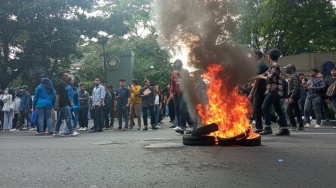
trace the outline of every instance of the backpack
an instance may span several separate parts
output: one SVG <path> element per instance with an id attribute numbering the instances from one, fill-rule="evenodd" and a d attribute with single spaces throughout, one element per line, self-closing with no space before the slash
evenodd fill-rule
<path id="1" fill-rule="evenodd" d="M 330 85 L 327 90 L 326 95 L 326 96 L 331 97 L 336 95 L 336 81 Z"/>

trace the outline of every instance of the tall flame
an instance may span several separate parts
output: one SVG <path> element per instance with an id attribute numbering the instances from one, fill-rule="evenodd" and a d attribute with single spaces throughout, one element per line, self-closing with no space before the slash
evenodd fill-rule
<path id="1" fill-rule="evenodd" d="M 237 92 L 238 87 L 230 88 L 228 82 L 234 78 L 230 78 L 230 74 L 227 73 L 223 66 L 216 64 L 210 64 L 205 72 L 204 77 L 209 79 L 209 83 L 207 93 L 209 103 L 205 106 L 200 105 L 200 104 L 196 107 L 203 124 L 205 125 L 213 123 L 217 123 L 219 127 L 219 131 L 212 133 L 212 136 L 217 136 L 221 138 L 226 138 L 233 137 L 239 135 L 243 133 L 249 134 L 249 138 L 259 136 L 253 132 L 247 116 L 251 113 L 251 107 L 250 103 L 246 97 L 242 95 Z M 226 77 L 222 75 L 229 75 Z"/>

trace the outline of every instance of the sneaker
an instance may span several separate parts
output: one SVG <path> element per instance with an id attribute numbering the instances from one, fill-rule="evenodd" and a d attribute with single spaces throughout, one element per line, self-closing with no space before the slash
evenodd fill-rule
<path id="1" fill-rule="evenodd" d="M 148 127 L 149 129 L 152 128 L 152 125 L 149 125 Z"/>
<path id="2" fill-rule="evenodd" d="M 294 127 L 289 127 L 290 132 L 291 131 L 295 131 L 299 128 L 292 126 Z"/>
<path id="3" fill-rule="evenodd" d="M 104 130 L 110 130 L 110 127 L 105 127 Z"/>
<path id="4" fill-rule="evenodd" d="M 335 129 L 336 129 L 336 126 L 332 127 Z"/>
<path id="5" fill-rule="evenodd" d="M 162 128 L 161 127 L 157 125 L 156 128 L 158 129 Z"/>
<path id="6" fill-rule="evenodd" d="M 258 134 L 262 135 L 266 135 L 273 134 L 272 129 L 270 127 L 266 127 L 263 131 Z"/>
<path id="7" fill-rule="evenodd" d="M 87 131 L 87 129 L 88 128 L 84 127 L 83 126 L 82 131 Z"/>
<path id="8" fill-rule="evenodd" d="M 322 126 L 318 124 L 317 124 L 313 127 L 316 128 L 320 128 Z"/>
<path id="9" fill-rule="evenodd" d="M 18 132 L 20 130 L 16 129 L 12 129 L 8 131 L 14 132 Z"/>
<path id="10" fill-rule="evenodd" d="M 141 127 L 138 127 L 137 130 L 141 130 Z"/>
<path id="11" fill-rule="evenodd" d="M 80 134 L 78 133 L 75 131 L 74 131 L 69 135 L 72 136 L 78 136 Z"/>
<path id="12" fill-rule="evenodd" d="M 257 129 L 253 132 L 255 133 L 259 133 L 263 131 L 263 129 Z"/>
<path id="13" fill-rule="evenodd" d="M 287 129 L 281 129 L 278 133 L 274 134 L 277 136 L 289 136 L 290 135 L 290 131 Z"/>
<path id="14" fill-rule="evenodd" d="M 121 130 L 125 131 L 128 131 L 128 128 L 124 128 Z"/>
<path id="15" fill-rule="evenodd" d="M 121 127 L 117 127 L 119 128 L 115 129 L 115 131 L 122 131 L 122 128 Z"/>
<path id="16" fill-rule="evenodd" d="M 38 129 L 35 128 L 31 128 L 30 131 L 36 131 Z"/>
<path id="17" fill-rule="evenodd" d="M 169 128 L 175 128 L 177 126 L 172 125 L 174 126 L 170 126 Z"/>
<path id="18" fill-rule="evenodd" d="M 58 132 L 59 133 L 54 132 L 53 135 L 53 137 L 63 137 L 64 135 Z"/>
<path id="19" fill-rule="evenodd" d="M 148 129 L 149 128 L 145 126 L 143 130 L 143 131 L 147 131 Z"/>
<path id="20" fill-rule="evenodd" d="M 180 130 L 181 128 L 177 126 L 174 128 L 172 129 L 174 130 Z"/>
<path id="21" fill-rule="evenodd" d="M 158 129 L 156 125 L 155 127 L 153 124 L 152 128 L 153 130 L 157 130 Z"/>
<path id="22" fill-rule="evenodd" d="M 182 129 L 177 129 L 179 130 L 175 130 L 175 132 L 182 134 L 184 134 L 184 130 Z"/>
<path id="23" fill-rule="evenodd" d="M 304 127 L 300 127 L 299 126 L 298 131 L 304 131 Z"/>
<path id="24" fill-rule="evenodd" d="M 79 131 L 83 131 L 83 127 L 81 127 L 77 130 Z"/>
<path id="25" fill-rule="evenodd" d="M 312 126 L 308 123 L 306 123 L 305 128 L 310 128 Z"/>

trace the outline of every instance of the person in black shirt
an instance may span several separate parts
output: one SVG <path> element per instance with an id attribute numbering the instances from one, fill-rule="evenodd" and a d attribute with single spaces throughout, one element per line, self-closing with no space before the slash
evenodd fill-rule
<path id="1" fill-rule="evenodd" d="M 326 88 L 329 88 L 331 84 L 332 85 L 335 81 L 336 83 L 336 67 L 333 67 L 331 70 L 331 76 L 333 77 L 330 77 L 326 79 L 325 78 Z M 327 96 L 326 98 L 326 102 L 330 104 L 331 104 L 331 105 L 335 113 L 336 111 L 336 95 L 332 96 Z M 335 128 L 336 128 L 336 126 L 332 127 Z"/>
<path id="2" fill-rule="evenodd" d="M 78 112 L 78 116 L 79 124 L 81 128 L 78 130 L 82 131 L 86 131 L 88 128 L 88 119 L 89 101 L 89 93 L 85 90 L 86 88 L 85 84 L 81 84 L 80 87 L 79 97 L 80 105 Z"/>
<path id="3" fill-rule="evenodd" d="M 258 79 L 254 81 L 252 89 L 249 95 L 248 96 L 249 100 L 252 101 L 253 105 L 254 114 L 256 131 L 254 132 L 258 133 L 263 131 L 263 127 L 262 116 L 263 114 L 262 109 L 262 105 L 264 101 L 265 97 L 266 87 L 266 80 L 260 79 Z M 257 75 L 260 75 L 264 73 L 269 69 L 267 65 L 263 62 L 261 60 L 262 56 L 262 52 L 258 50 L 257 49 L 254 53 L 256 62 L 260 65 L 258 67 L 258 71 Z M 253 97 L 253 102 L 252 100 Z"/>
<path id="4" fill-rule="evenodd" d="M 67 72 L 62 72 L 58 75 L 61 80 L 61 82 L 57 85 L 56 92 L 56 106 L 54 110 L 59 111 L 59 115 L 57 119 L 55 131 L 53 135 L 54 136 L 63 136 L 63 135 L 59 133 L 59 130 L 63 119 L 65 120 L 67 128 L 68 128 L 70 135 L 71 136 L 75 136 L 80 135 L 73 128 L 72 121 L 72 117 L 70 109 L 70 105 L 71 107 L 73 105 L 69 97 L 68 92 L 68 76 Z"/>

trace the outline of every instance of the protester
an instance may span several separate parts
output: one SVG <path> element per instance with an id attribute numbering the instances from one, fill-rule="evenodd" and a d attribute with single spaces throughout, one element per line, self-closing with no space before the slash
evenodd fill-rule
<path id="1" fill-rule="evenodd" d="M 326 79 L 325 80 L 327 90 L 332 84 L 336 82 L 336 67 L 333 67 L 331 70 L 331 77 L 330 77 Z M 335 114 L 336 114 L 336 95 L 332 95 L 334 96 L 330 96 L 326 97 L 326 102 L 331 105 L 333 109 Z M 336 128 L 336 126 L 332 127 L 335 128 Z"/>
<path id="2" fill-rule="evenodd" d="M 4 113 L 4 118 L 3 131 L 8 131 L 12 130 L 12 122 L 14 115 L 14 108 L 13 104 L 15 104 L 14 99 L 12 95 L 8 93 L 8 90 L 5 90 L 3 94 L 2 100 L 3 104 L 3 106 L 2 110 Z"/>
<path id="3" fill-rule="evenodd" d="M 129 121 L 128 112 L 130 94 L 130 90 L 126 87 L 125 79 L 120 79 L 119 84 L 120 84 L 120 88 L 117 89 L 116 92 L 117 109 L 118 113 L 118 121 L 119 125 L 117 129 L 115 130 L 120 130 L 127 131 L 128 129 L 128 125 Z M 122 127 L 122 121 L 124 117 L 125 123 L 125 125 L 123 129 Z"/>
<path id="4" fill-rule="evenodd" d="M 134 79 L 133 78 L 131 87 L 130 106 L 130 128 L 133 128 L 133 125 L 135 125 L 134 119 L 136 115 L 138 127 L 137 130 L 141 130 L 141 113 L 142 103 L 142 99 L 139 95 L 140 93 L 141 87 L 142 86 L 138 85 L 138 80 Z"/>
<path id="5" fill-rule="evenodd" d="M 21 99 L 20 104 L 20 109 L 19 114 L 18 125 L 15 131 L 17 131 L 22 130 L 24 119 L 27 121 L 27 128 L 29 131 L 30 117 L 31 110 L 32 104 L 32 98 L 28 91 L 27 92 L 28 87 L 27 85 L 23 85 L 21 88 L 21 91 L 19 95 Z M 31 131 L 35 131 L 37 129 L 34 127 L 32 127 Z"/>
<path id="6" fill-rule="evenodd" d="M 145 85 L 140 91 L 139 95 L 142 99 L 142 109 L 143 115 L 144 129 L 142 130 L 147 131 L 148 129 L 148 112 L 149 110 L 150 114 L 151 121 L 150 121 L 152 129 L 155 130 L 157 129 L 155 125 L 155 120 L 154 105 L 155 99 L 154 90 L 152 86 L 149 85 L 151 84 L 150 80 L 147 79 L 144 81 Z"/>
<path id="7" fill-rule="evenodd" d="M 109 128 L 113 128 L 114 124 L 115 117 L 115 113 L 117 108 L 116 107 L 116 101 L 115 99 L 116 95 L 114 91 L 114 88 L 111 84 L 109 87 L 109 91 L 111 94 L 111 98 L 110 113 L 110 123 Z"/>
<path id="8" fill-rule="evenodd" d="M 96 78 L 94 81 L 95 86 L 92 93 L 92 110 L 93 114 L 92 115 L 94 119 L 94 125 L 90 132 L 103 132 L 103 115 L 104 99 L 106 94 L 105 89 L 100 83 L 100 78 Z"/>
<path id="9" fill-rule="evenodd" d="M 106 85 L 105 88 L 104 107 L 103 105 L 103 123 L 104 121 L 103 125 L 105 129 L 105 130 L 109 130 L 110 129 L 109 118 L 111 117 L 109 117 L 111 110 L 110 111 L 112 100 L 112 96 L 110 92 L 109 91 L 109 86 Z"/>
<path id="10" fill-rule="evenodd" d="M 154 107 L 155 121 L 154 125 L 157 129 L 158 128 L 159 118 L 162 106 L 162 101 L 161 94 L 159 88 L 160 87 L 156 85 L 154 88 L 154 99 L 155 97 L 154 103 Z"/>
<path id="11" fill-rule="evenodd" d="M 48 134 L 53 134 L 52 125 L 52 110 L 55 106 L 56 95 L 54 87 L 52 81 L 48 78 L 42 78 L 41 81 L 40 85 L 38 85 L 35 91 L 34 95 L 33 104 L 32 108 L 37 110 L 38 114 L 38 125 L 39 127 L 37 135 L 44 135 L 44 123 L 45 121 L 48 129 Z"/>
<path id="12" fill-rule="evenodd" d="M 81 131 L 86 131 L 88 128 L 88 120 L 89 102 L 89 94 L 86 90 L 86 88 L 85 84 L 81 84 L 80 87 L 79 97 L 80 105 L 78 112 L 78 116 L 79 124 L 80 128 L 78 129 Z"/>

